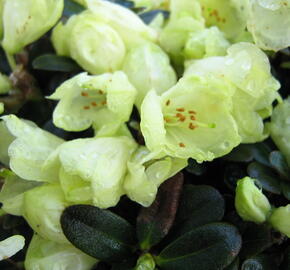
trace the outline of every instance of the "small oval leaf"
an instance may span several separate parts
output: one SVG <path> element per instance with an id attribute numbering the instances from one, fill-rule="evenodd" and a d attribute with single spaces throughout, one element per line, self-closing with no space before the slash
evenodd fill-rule
<path id="1" fill-rule="evenodd" d="M 286 160 L 282 153 L 278 151 L 272 151 L 269 157 L 270 162 L 273 167 L 279 174 L 282 177 L 286 180 L 290 180 L 290 173 L 288 165 Z"/>
<path id="2" fill-rule="evenodd" d="M 64 7 L 63 16 L 68 18 L 73 15 L 77 14 L 85 10 L 85 7 L 72 0 L 64 0 Z"/>
<path id="3" fill-rule="evenodd" d="M 288 182 L 283 182 L 285 181 L 281 182 L 281 184 L 282 192 L 285 198 L 289 200 L 290 200 L 290 183 Z"/>
<path id="4" fill-rule="evenodd" d="M 245 261 L 244 262 L 242 265 L 241 270 L 276 270 L 278 269 L 278 265 L 274 262 L 276 261 L 268 255 L 259 255 L 259 256 L 251 258 Z"/>
<path id="5" fill-rule="evenodd" d="M 133 227 L 125 220 L 109 211 L 100 209 L 96 207 L 87 205 L 74 205 L 65 209 L 61 217 L 61 223 L 63 231 L 68 240 L 79 249 L 93 257 L 103 261 L 117 262 L 122 260 L 130 255 L 135 243 L 135 235 Z"/>
<path id="6" fill-rule="evenodd" d="M 263 142 L 261 143 L 257 143 L 253 145 L 252 146 L 253 155 L 254 159 L 260 163 L 261 163 L 266 166 L 271 166 L 269 159 L 269 156 L 271 152 L 271 148 L 265 143 Z"/>
<path id="7" fill-rule="evenodd" d="M 51 71 L 69 72 L 78 71 L 82 69 L 71 59 L 67 57 L 54 55 L 55 54 L 45 54 L 40 56 L 33 60 L 32 65 L 34 69 L 44 70 Z"/>
<path id="8" fill-rule="evenodd" d="M 165 10 L 164 10 L 156 9 L 158 10 L 147 11 L 149 12 L 144 12 L 140 14 L 139 13 L 139 17 L 143 20 L 144 23 L 148 24 L 152 23 L 151 22 L 157 15 L 162 14 L 165 19 L 167 19 L 169 16 L 169 12 Z"/>
<path id="9" fill-rule="evenodd" d="M 237 255 L 241 247 L 241 238 L 237 230 L 234 226 L 224 223 L 213 223 L 198 228 L 185 234 L 164 249 L 156 260 L 161 269 L 170 270 L 213 270 L 222 269 L 231 264 Z"/>
<path id="10" fill-rule="evenodd" d="M 236 162 L 248 162 L 252 161 L 254 157 L 253 153 L 252 146 L 251 144 L 242 144 L 237 147 L 233 149 L 230 153 L 223 157 L 223 159 Z"/>
<path id="11" fill-rule="evenodd" d="M 271 169 L 261 164 L 256 162 L 252 162 L 248 167 L 247 170 L 249 175 L 253 178 L 258 179 L 260 183 L 262 186 L 262 188 L 269 192 L 276 194 L 280 194 L 281 193 L 281 189 L 279 179 L 280 178 L 276 175 L 274 173 Z"/>
<path id="12" fill-rule="evenodd" d="M 214 188 L 210 186 L 204 185 L 197 186 L 189 185 L 185 185 L 180 202 L 180 205 L 177 214 L 173 235 L 175 238 L 200 226 L 213 222 L 220 221 L 224 215 L 224 211 L 225 203 L 223 198 L 221 194 Z"/>

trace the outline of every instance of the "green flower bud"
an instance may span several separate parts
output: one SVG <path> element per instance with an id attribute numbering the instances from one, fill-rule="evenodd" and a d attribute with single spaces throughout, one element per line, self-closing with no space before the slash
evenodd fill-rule
<path id="1" fill-rule="evenodd" d="M 120 69 L 125 56 L 126 49 L 122 39 L 118 33 L 111 27 L 107 24 L 97 19 L 95 15 L 88 11 L 85 11 L 80 14 L 71 17 L 65 25 L 59 23 L 53 32 L 52 39 L 53 44 L 58 54 L 72 57 L 72 58 L 86 70 L 93 74 L 101 74 L 107 72 L 112 72 Z"/>
<path id="2" fill-rule="evenodd" d="M 3 16 L 4 38 L 2 42 L 3 47 L 9 54 L 13 54 L 19 52 L 27 45 L 33 42 L 39 38 L 45 33 L 60 19 L 63 9 L 64 4 L 63 0 L 9 0 L 4 2 Z"/>
<path id="3" fill-rule="evenodd" d="M 155 262 L 151 254 L 147 253 L 148 254 L 145 254 L 138 259 L 137 264 L 135 268 L 135 270 L 154 270 L 155 268 Z"/>
<path id="4" fill-rule="evenodd" d="M 53 241 L 59 243 L 68 243 L 68 241 L 64 235 L 62 231 L 60 221 L 60 217 L 63 211 L 69 204 L 65 199 L 64 195 L 59 185 L 52 184 L 48 184 L 33 189 L 28 191 L 24 195 L 24 217 L 28 223 L 33 229 L 38 234 L 45 239 Z"/>
<path id="5" fill-rule="evenodd" d="M 0 94 L 4 94 L 8 93 L 11 89 L 12 88 L 12 84 L 8 77 L 7 76 L 0 73 Z"/>
<path id="6" fill-rule="evenodd" d="M 290 165 L 290 97 L 287 98 L 289 99 L 284 100 L 284 102 L 275 107 L 271 118 L 271 122 L 268 126 L 271 136 L 275 143 L 278 147 L 280 151 L 284 154 L 287 160 L 289 167 Z"/>
<path id="7" fill-rule="evenodd" d="M 284 234 L 289 238 L 290 238 L 290 204 L 287 205 L 287 206 L 276 208 L 278 209 L 274 209 L 269 219 L 269 223 L 273 226 L 273 228 L 280 232 Z"/>
<path id="8" fill-rule="evenodd" d="M 126 57 L 123 67 L 124 72 L 126 73 L 131 83 L 136 87 L 137 91 L 137 95 L 135 103 L 139 108 L 143 100 L 146 95 L 149 91 L 153 89 L 160 95 L 171 87 L 177 82 L 176 75 L 172 67 L 171 67 L 169 58 L 165 52 L 161 48 L 156 45 L 152 43 L 146 43 L 142 45 L 134 48 L 133 48 Z"/>
<path id="9" fill-rule="evenodd" d="M 25 261 L 25 270 L 58 270 L 62 269 L 77 270 L 88 270 L 92 269 L 93 265 L 96 264 L 97 260 L 87 255 L 70 244 L 62 244 L 47 240 L 40 237 L 39 235 L 35 234 L 32 239 L 29 245 L 26 256 Z"/>
<path id="10" fill-rule="evenodd" d="M 25 239 L 23 236 L 19 235 L 15 235 L 13 236 L 8 238 L 2 241 L 0 241 L 0 261 L 8 258 L 11 257 L 23 248 L 25 244 Z"/>
<path id="11" fill-rule="evenodd" d="M 183 159 L 192 158 L 200 162 L 213 160 L 214 158 L 222 156 L 228 153 L 236 146 L 240 143 L 241 139 L 238 133 L 236 122 L 232 116 L 232 96 L 234 92 L 233 86 L 223 79 L 212 76 L 201 76 L 193 75 L 181 78 L 176 85 L 158 97 L 154 91 L 149 92 L 145 98 L 141 107 L 141 130 L 145 138 L 146 144 L 150 151 L 159 153 L 162 152 L 166 155 Z"/>
<path id="12" fill-rule="evenodd" d="M 239 180 L 237 184 L 236 191 L 235 202 L 235 206 L 238 213 L 242 218 L 247 221 L 251 221 L 257 223 L 261 223 L 265 222 L 271 210 L 271 206 L 268 200 L 265 195 L 261 192 L 261 190 L 255 186 L 255 180 L 249 177 L 244 178 Z"/>
<path id="13" fill-rule="evenodd" d="M 122 124 L 128 120 L 132 111 L 136 95 L 136 90 L 130 83 L 124 72 L 119 71 L 112 74 L 106 74 L 95 76 L 90 76 L 85 73 L 82 73 L 65 82 L 57 88 L 55 93 L 48 98 L 60 100 L 53 114 L 53 121 L 56 126 L 69 131 L 80 131 L 89 128 L 92 124 L 96 130 L 98 136 L 109 136 L 113 135 L 118 131 Z"/>
<path id="14" fill-rule="evenodd" d="M 151 153 L 146 147 L 140 146 L 132 156 L 130 160 L 127 165 L 128 167 L 128 171 L 124 181 L 124 189 L 127 196 L 132 200 L 137 202 L 145 207 L 150 206 L 155 199 L 157 194 L 158 188 L 163 182 L 187 166 L 187 160 L 169 157 L 169 156 L 160 158 L 156 156 L 156 153 Z"/>

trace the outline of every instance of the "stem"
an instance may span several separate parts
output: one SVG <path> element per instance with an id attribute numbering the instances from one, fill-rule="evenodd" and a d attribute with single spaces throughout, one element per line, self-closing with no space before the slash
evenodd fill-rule
<path id="1" fill-rule="evenodd" d="M 6 52 L 6 56 L 10 67 L 13 72 L 15 70 L 17 65 L 16 64 L 16 60 L 15 62 L 14 56 Z"/>

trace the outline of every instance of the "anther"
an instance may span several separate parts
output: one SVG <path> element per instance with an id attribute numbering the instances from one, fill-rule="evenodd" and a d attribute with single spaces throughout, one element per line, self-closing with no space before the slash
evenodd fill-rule
<path id="1" fill-rule="evenodd" d="M 91 102 L 91 105 L 95 107 L 97 106 L 97 103 L 95 102 Z"/>
<path id="2" fill-rule="evenodd" d="M 84 106 L 83 108 L 86 110 L 90 109 L 90 106 Z"/>
<path id="3" fill-rule="evenodd" d="M 83 92 L 80 94 L 84 97 L 88 97 L 89 96 L 87 92 Z"/>
<path id="4" fill-rule="evenodd" d="M 183 148 L 185 147 L 185 144 L 181 142 L 180 144 L 179 142 L 179 146 Z"/>
<path id="5" fill-rule="evenodd" d="M 169 106 L 170 104 L 170 100 L 167 100 L 166 102 L 166 106 Z"/>
<path id="6" fill-rule="evenodd" d="M 98 93 L 102 95 L 103 94 L 105 93 L 101 90 L 98 90 Z"/>
<path id="7" fill-rule="evenodd" d="M 192 123 L 189 124 L 189 129 L 193 129 L 192 130 L 196 128 L 196 126 Z"/>
<path id="8" fill-rule="evenodd" d="M 192 120 L 196 120 L 195 116 L 192 115 L 190 118 Z"/>
<path id="9" fill-rule="evenodd" d="M 188 111 L 189 114 L 196 114 L 196 112 L 192 110 Z"/>
<path id="10" fill-rule="evenodd" d="M 180 112 L 184 112 L 186 110 L 183 108 L 177 108 L 176 111 Z"/>
<path id="11" fill-rule="evenodd" d="M 184 122 L 186 119 L 186 117 L 182 115 L 179 119 L 179 121 Z"/>

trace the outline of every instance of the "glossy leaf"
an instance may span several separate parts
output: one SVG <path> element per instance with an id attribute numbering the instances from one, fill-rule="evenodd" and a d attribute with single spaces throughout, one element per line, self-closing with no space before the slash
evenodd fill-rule
<path id="1" fill-rule="evenodd" d="M 290 199 L 290 183 L 286 182 L 281 182 L 281 184 L 282 192 L 286 199 L 287 198 L 289 201 Z"/>
<path id="2" fill-rule="evenodd" d="M 203 163 L 198 163 L 193 159 L 189 159 L 188 162 L 188 166 L 186 167 L 186 171 L 190 173 L 198 176 L 203 175 L 206 171 L 206 165 Z"/>
<path id="3" fill-rule="evenodd" d="M 162 14 L 165 19 L 166 17 L 166 20 L 169 16 L 169 12 L 164 10 L 155 9 L 155 10 L 150 11 L 139 14 L 140 17 L 146 24 L 150 24 L 153 19 L 160 14 Z"/>
<path id="4" fill-rule="evenodd" d="M 281 268 L 281 270 L 286 270 L 290 269 L 290 247 L 289 245 L 284 254 L 284 258 Z"/>
<path id="5" fill-rule="evenodd" d="M 137 233 L 140 245 L 143 250 L 147 250 L 148 249 L 162 240 L 168 233 L 174 221 L 179 202 L 179 199 L 182 188 L 183 182 L 183 175 L 180 173 L 165 182 L 159 189 L 156 200 L 153 203 L 149 208 L 143 208 L 137 220 Z"/>
<path id="6" fill-rule="evenodd" d="M 273 244 L 273 241 L 270 227 L 266 225 L 258 225 L 253 223 L 249 223 L 248 227 L 246 229 L 243 234 L 242 239 L 243 237 L 243 245 L 239 256 L 242 258 L 249 258 L 257 255 L 262 252 Z"/>
<path id="7" fill-rule="evenodd" d="M 72 16 L 73 15 L 77 14 L 85 10 L 85 8 L 81 5 L 74 1 L 70 0 L 64 0 L 64 7 L 63 16 L 68 17 Z"/>
<path id="8" fill-rule="evenodd" d="M 225 159 L 230 161 L 239 162 L 248 162 L 252 161 L 253 157 L 252 145 L 248 144 L 242 144 L 232 150 L 229 154 L 223 157 Z"/>
<path id="9" fill-rule="evenodd" d="M 223 269 L 226 270 L 239 270 L 239 262 L 240 264 L 238 256 L 230 265 Z"/>
<path id="10" fill-rule="evenodd" d="M 224 214 L 224 200 L 220 193 L 217 190 L 210 186 L 203 185 L 199 186 L 188 185 L 184 187 L 176 219 L 176 225 L 173 233 L 175 237 L 182 235 L 187 232 L 191 231 L 201 226 L 211 222 L 220 221 Z"/>
<path id="11" fill-rule="evenodd" d="M 264 189 L 269 192 L 276 194 L 280 194 L 281 193 L 281 189 L 279 181 L 279 177 L 275 175 L 271 169 L 259 163 L 255 162 L 253 162 L 248 166 L 247 170 L 249 175 L 253 178 L 258 179 L 263 188 Z"/>
<path id="12" fill-rule="evenodd" d="M 269 161 L 269 156 L 271 152 L 271 150 L 267 144 L 263 143 L 257 143 L 252 146 L 253 156 L 254 154 L 254 159 L 260 163 L 261 163 L 266 166 L 271 166 L 270 162 Z"/>
<path id="13" fill-rule="evenodd" d="M 211 270 L 222 269 L 230 264 L 236 257 L 241 247 L 241 238 L 237 230 L 234 226 L 223 223 L 213 223 L 198 228 L 184 235 L 165 248 L 156 259 L 157 265 L 166 270 Z"/>
<path id="14" fill-rule="evenodd" d="M 69 58 L 64 56 L 60 56 L 52 54 L 47 54 L 37 57 L 32 63 L 32 65 L 34 69 L 52 71 L 71 72 L 80 70 L 80 68 L 73 60 Z"/>
<path id="15" fill-rule="evenodd" d="M 95 258 L 105 261 L 115 262 L 122 260 L 130 255 L 135 243 L 135 237 L 133 228 L 127 221 L 107 210 L 100 210 L 99 208 L 87 205 L 75 205 L 65 209 L 61 218 L 61 223 L 64 233 L 71 243 L 84 252 Z"/>
<path id="16" fill-rule="evenodd" d="M 278 151 L 272 151 L 269 157 L 270 162 L 273 167 L 284 179 L 288 179 L 290 182 L 290 171 L 286 160 L 282 153 Z"/>

